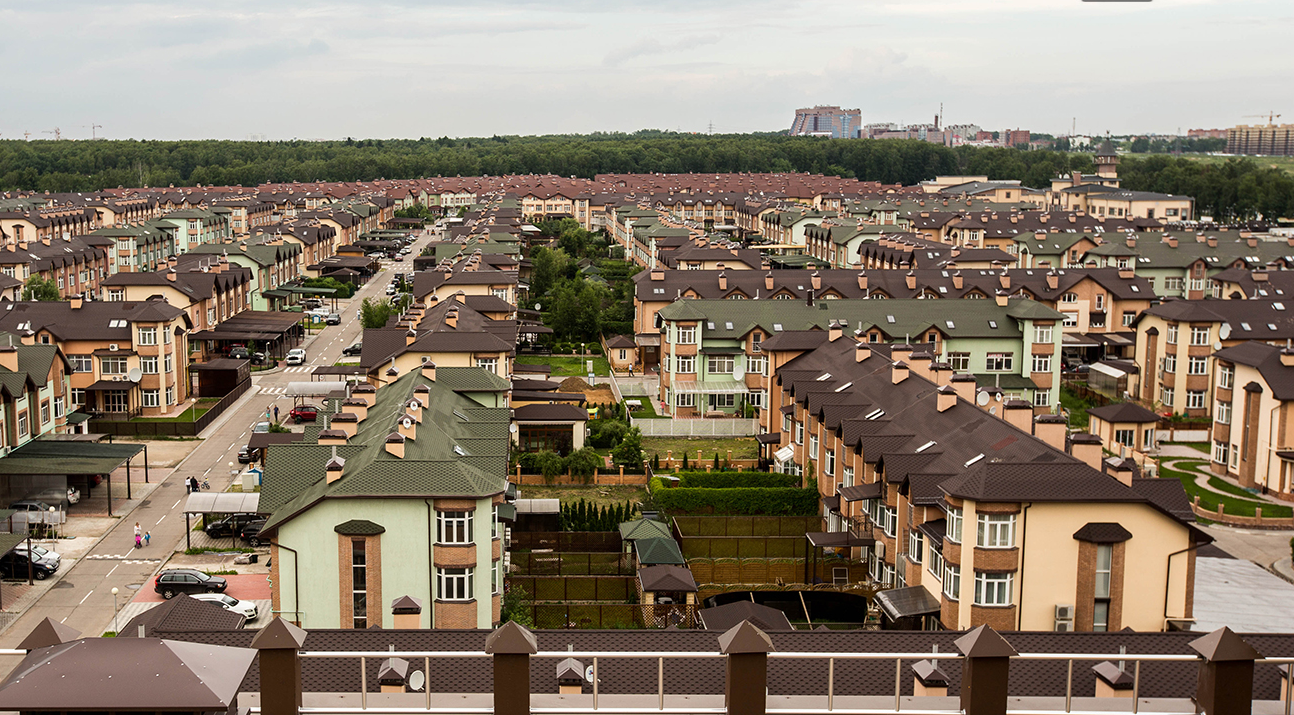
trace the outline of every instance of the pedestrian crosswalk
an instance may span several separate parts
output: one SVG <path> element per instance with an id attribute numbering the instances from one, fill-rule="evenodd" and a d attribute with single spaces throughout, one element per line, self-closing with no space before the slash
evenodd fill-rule
<path id="1" fill-rule="evenodd" d="M 284 394 L 286 387 L 280 386 L 275 387 L 263 386 L 258 386 L 260 393 L 264 394 L 279 395 Z"/>
<path id="2" fill-rule="evenodd" d="M 133 559 L 128 558 L 129 555 L 113 554 L 93 554 L 85 556 L 86 559 L 95 560 L 118 560 L 128 564 L 142 564 L 159 563 L 163 561 L 160 558 L 154 559 L 141 559 L 137 558 Z"/>
<path id="3" fill-rule="evenodd" d="M 309 365 L 300 366 L 288 367 L 284 369 L 284 373 L 298 373 L 309 372 L 313 371 L 314 367 Z"/>

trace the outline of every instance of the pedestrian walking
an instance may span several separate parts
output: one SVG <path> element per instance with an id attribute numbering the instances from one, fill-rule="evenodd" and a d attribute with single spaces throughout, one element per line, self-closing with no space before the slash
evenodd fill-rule
<path id="1" fill-rule="evenodd" d="M 142 532 L 139 522 L 136 522 L 134 526 L 134 534 L 137 538 L 141 536 Z"/>
<path id="2" fill-rule="evenodd" d="M 148 545 L 151 538 L 151 532 L 146 531 L 143 538 L 144 544 L 146 546 Z"/>
<path id="3" fill-rule="evenodd" d="M 279 412 L 280 412 L 279 408 L 276 404 L 273 409 L 274 415 L 274 421 L 277 423 L 279 420 Z"/>

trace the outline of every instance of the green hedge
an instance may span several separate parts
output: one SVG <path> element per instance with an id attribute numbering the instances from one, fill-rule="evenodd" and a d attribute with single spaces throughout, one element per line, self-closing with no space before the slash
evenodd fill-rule
<path id="1" fill-rule="evenodd" d="M 788 474 L 745 471 L 735 472 L 709 472 L 687 471 L 674 474 L 681 480 L 677 488 L 709 488 L 720 489 L 743 488 L 799 488 L 802 481 L 800 477 Z"/>
<path id="2" fill-rule="evenodd" d="M 767 515 L 812 515 L 818 512 L 820 498 L 815 488 L 767 488 L 753 487 L 725 488 L 704 488 L 668 487 L 660 477 L 651 479 L 652 497 L 657 508 L 676 514 Z"/>

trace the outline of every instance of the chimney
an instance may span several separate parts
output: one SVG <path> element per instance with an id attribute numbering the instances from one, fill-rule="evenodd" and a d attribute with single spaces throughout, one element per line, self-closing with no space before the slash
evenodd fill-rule
<path id="1" fill-rule="evenodd" d="M 171 282 L 175 282 L 177 279 L 177 271 L 173 268 L 169 268 L 166 274 L 166 279 Z"/>
<path id="2" fill-rule="evenodd" d="M 1288 367 L 1294 367 L 1294 349 L 1288 346 L 1280 351 L 1280 360 L 1283 366 Z"/>
<path id="3" fill-rule="evenodd" d="M 830 342 L 833 342 L 842 337 L 843 333 L 843 323 L 834 320 L 829 323 L 828 332 Z"/>
<path id="4" fill-rule="evenodd" d="M 771 291 L 774 286 L 774 281 L 773 274 L 770 270 L 765 276 L 765 289 Z"/>
<path id="5" fill-rule="evenodd" d="M 860 340 L 856 343 L 855 356 L 856 362 L 862 362 L 870 358 L 871 354 L 870 344 L 864 340 Z"/>
<path id="6" fill-rule="evenodd" d="M 335 445 L 332 449 L 332 454 L 325 466 L 327 483 L 331 484 L 339 480 L 343 474 L 346 460 L 337 454 Z"/>
<path id="7" fill-rule="evenodd" d="M 1058 287 L 1058 274 L 1054 269 L 1046 274 L 1046 284 L 1049 290 L 1056 290 Z"/>
<path id="8" fill-rule="evenodd" d="M 716 262 L 715 267 L 717 270 L 724 271 L 726 267 L 724 263 L 722 262 Z"/>
<path id="9" fill-rule="evenodd" d="M 388 453 L 398 458 L 404 458 L 405 437 L 398 433 L 390 433 L 385 440 L 385 448 Z"/>
<path id="10" fill-rule="evenodd" d="M 411 345 L 417 340 L 417 331 L 411 329 L 406 332 L 406 346 Z"/>
<path id="11" fill-rule="evenodd" d="M 397 432 L 403 437 L 409 440 L 416 440 L 417 421 L 413 415 L 406 414 L 397 419 Z"/>
<path id="12" fill-rule="evenodd" d="M 1064 416 L 1048 414 L 1039 416 L 1034 419 L 1034 435 L 1058 451 L 1064 452 L 1067 430 L 1067 422 Z"/>
<path id="13" fill-rule="evenodd" d="M 996 304 L 1000 307 L 1005 307 L 1008 305 L 1008 301 L 1009 295 L 1005 292 L 1000 290 L 995 293 L 995 298 Z"/>
<path id="14" fill-rule="evenodd" d="M 923 352 L 915 352 L 910 356 L 909 361 L 910 368 L 918 375 L 933 382 L 933 376 L 931 368 L 933 357 L 930 353 L 922 351 Z"/>
<path id="15" fill-rule="evenodd" d="M 410 665 L 408 660 L 393 657 L 383 661 L 378 673 L 378 680 L 381 693 L 406 693 L 406 679 L 409 672 Z"/>
<path id="16" fill-rule="evenodd" d="M 1126 486 L 1131 487 L 1134 474 L 1131 461 L 1127 459 L 1122 459 L 1118 457 L 1109 457 L 1104 463 L 1106 472 Z"/>
<path id="17" fill-rule="evenodd" d="M 446 312 L 444 321 L 447 327 L 451 329 L 456 329 L 458 318 L 458 313 L 457 309 L 452 308 Z"/>
<path id="18" fill-rule="evenodd" d="M 905 276 L 905 283 L 908 290 L 914 290 L 916 287 L 916 277 L 913 271 L 908 271 Z"/>
<path id="19" fill-rule="evenodd" d="M 814 271 L 811 275 L 811 282 L 812 288 L 816 291 L 821 290 L 822 286 L 822 280 L 820 275 L 818 271 Z"/>
<path id="20" fill-rule="evenodd" d="M 436 367 L 435 363 L 431 361 L 428 361 L 422 364 L 421 369 L 423 377 L 430 381 L 434 382 L 436 379 Z"/>
<path id="21" fill-rule="evenodd" d="M 418 422 L 422 421 L 423 402 L 417 397 L 410 399 L 405 405 L 406 414 L 413 416 Z"/>
<path id="22" fill-rule="evenodd" d="M 339 429 L 328 429 L 320 431 L 316 444 L 325 445 L 339 445 L 348 443 L 347 433 Z"/>
<path id="23" fill-rule="evenodd" d="M 343 431 L 348 438 L 355 435 L 357 431 L 359 419 L 357 414 L 346 412 L 340 412 L 333 415 L 329 421 L 330 428 Z"/>
<path id="24" fill-rule="evenodd" d="M 892 363 L 892 384 L 896 385 L 907 379 L 909 375 L 909 369 L 907 363 L 900 361 Z"/>
<path id="25" fill-rule="evenodd" d="M 1004 269 L 999 276 L 999 281 L 1001 288 L 1009 290 L 1011 287 L 1011 279 L 1009 273 Z"/>
<path id="26" fill-rule="evenodd" d="M 911 666 L 914 678 L 913 687 L 913 695 L 917 697 L 947 697 L 949 678 L 939 667 L 935 659 L 919 661 Z"/>
<path id="27" fill-rule="evenodd" d="M 421 615 L 423 604 L 421 599 L 406 595 L 395 599 L 392 603 L 393 625 L 394 629 L 403 629 L 412 630 L 421 628 Z"/>
<path id="28" fill-rule="evenodd" d="M 1005 421 L 1028 434 L 1032 434 L 1033 418 L 1032 406 L 1024 400 L 1007 400 L 1003 406 L 1002 415 Z"/>
<path id="29" fill-rule="evenodd" d="M 1178 248 L 1178 238 L 1175 236 L 1169 236 L 1167 242 L 1169 247 L 1173 249 Z"/>
<path id="30" fill-rule="evenodd" d="M 860 271 L 857 276 L 858 286 L 860 290 L 866 291 L 868 287 L 868 278 L 865 271 Z M 1290 240 L 1293 247 L 1294 245 L 1294 237 Z"/>
<path id="31" fill-rule="evenodd" d="M 464 292 L 460 290 L 455 293 L 454 296 L 458 303 L 465 304 L 466 296 Z"/>
<path id="32" fill-rule="evenodd" d="M 956 405 L 958 397 L 957 391 L 952 386 L 944 386 L 936 389 L 937 408 L 938 412 L 944 412 L 950 409 Z"/>
<path id="33" fill-rule="evenodd" d="M 726 276 L 726 272 L 720 272 L 718 276 L 718 282 L 720 291 L 726 291 L 728 288 L 728 280 Z"/>
<path id="34" fill-rule="evenodd" d="M 650 281 L 663 281 L 665 277 L 665 273 L 663 268 L 657 267 L 653 267 L 650 272 Z"/>
<path id="35" fill-rule="evenodd" d="M 83 300 L 82 295 L 78 294 L 71 297 L 69 301 L 71 310 L 80 310 L 83 306 Z"/>
<path id="36" fill-rule="evenodd" d="M 964 285 L 964 279 L 960 271 L 957 271 L 952 277 L 953 287 L 958 290 L 963 289 Z"/>
<path id="37" fill-rule="evenodd" d="M 366 383 L 361 383 L 354 386 L 351 390 L 351 397 L 362 399 L 371 407 L 376 402 L 376 389 L 373 385 Z"/>
<path id="38" fill-rule="evenodd" d="M 1209 248 L 1216 248 L 1218 244 L 1217 236 L 1209 236 L 1206 241 Z"/>
<path id="39" fill-rule="evenodd" d="M 340 402 L 346 413 L 354 414 L 360 423 L 367 418 L 368 402 L 362 398 L 354 397 L 349 397 Z"/>
<path id="40" fill-rule="evenodd" d="M 16 348 L 10 345 L 5 347 L 0 347 L 0 365 L 13 372 L 18 372 L 18 353 Z"/>
<path id="41" fill-rule="evenodd" d="M 953 374 L 949 379 L 949 384 L 964 401 L 974 404 L 976 396 L 976 383 L 974 375 L 964 374 Z"/>
<path id="42" fill-rule="evenodd" d="M 1087 433 L 1074 433 L 1070 438 L 1070 455 L 1095 469 L 1101 470 L 1103 457 L 1102 442 L 1098 435 Z"/>
<path id="43" fill-rule="evenodd" d="M 1257 248 L 1259 241 L 1257 237 L 1249 236 L 1251 237 L 1246 238 L 1246 243 L 1249 248 Z"/>
<path id="44" fill-rule="evenodd" d="M 1082 185 L 1082 178 L 1081 172 L 1071 172 L 1071 185 L 1075 187 Z"/>

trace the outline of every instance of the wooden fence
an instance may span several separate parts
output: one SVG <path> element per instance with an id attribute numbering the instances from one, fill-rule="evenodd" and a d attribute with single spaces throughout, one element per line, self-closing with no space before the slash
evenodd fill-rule
<path id="1" fill-rule="evenodd" d="M 730 584 L 734 585 L 751 584 L 802 583 L 805 578 L 805 564 L 803 559 L 779 559 L 775 560 L 755 558 L 725 559 L 688 558 L 688 566 L 697 584 Z M 834 569 L 843 568 L 848 570 L 848 581 L 851 585 L 869 581 L 866 564 L 859 562 L 851 562 L 840 559 L 820 559 L 817 564 L 816 579 L 826 584 L 832 584 L 838 574 Z M 752 590 L 748 588 L 726 589 L 727 590 Z"/>
<path id="2" fill-rule="evenodd" d="M 542 549 L 566 552 L 619 552 L 623 549 L 619 532 L 524 532 L 512 531 L 511 537 L 510 551 L 529 551 Z"/>
<path id="3" fill-rule="evenodd" d="M 745 536 L 796 536 L 803 537 L 807 532 L 821 530 L 821 516 L 788 516 L 760 515 L 758 516 L 677 516 L 672 519 L 672 529 L 676 538 L 691 536 L 715 536 L 722 537 Z"/>
<path id="4" fill-rule="evenodd" d="M 697 626 L 696 606 L 684 604 L 561 604 L 535 603 L 530 605 L 534 626 L 538 629 L 601 629 L 664 628 L 672 625 L 682 628 L 692 628 Z"/>

